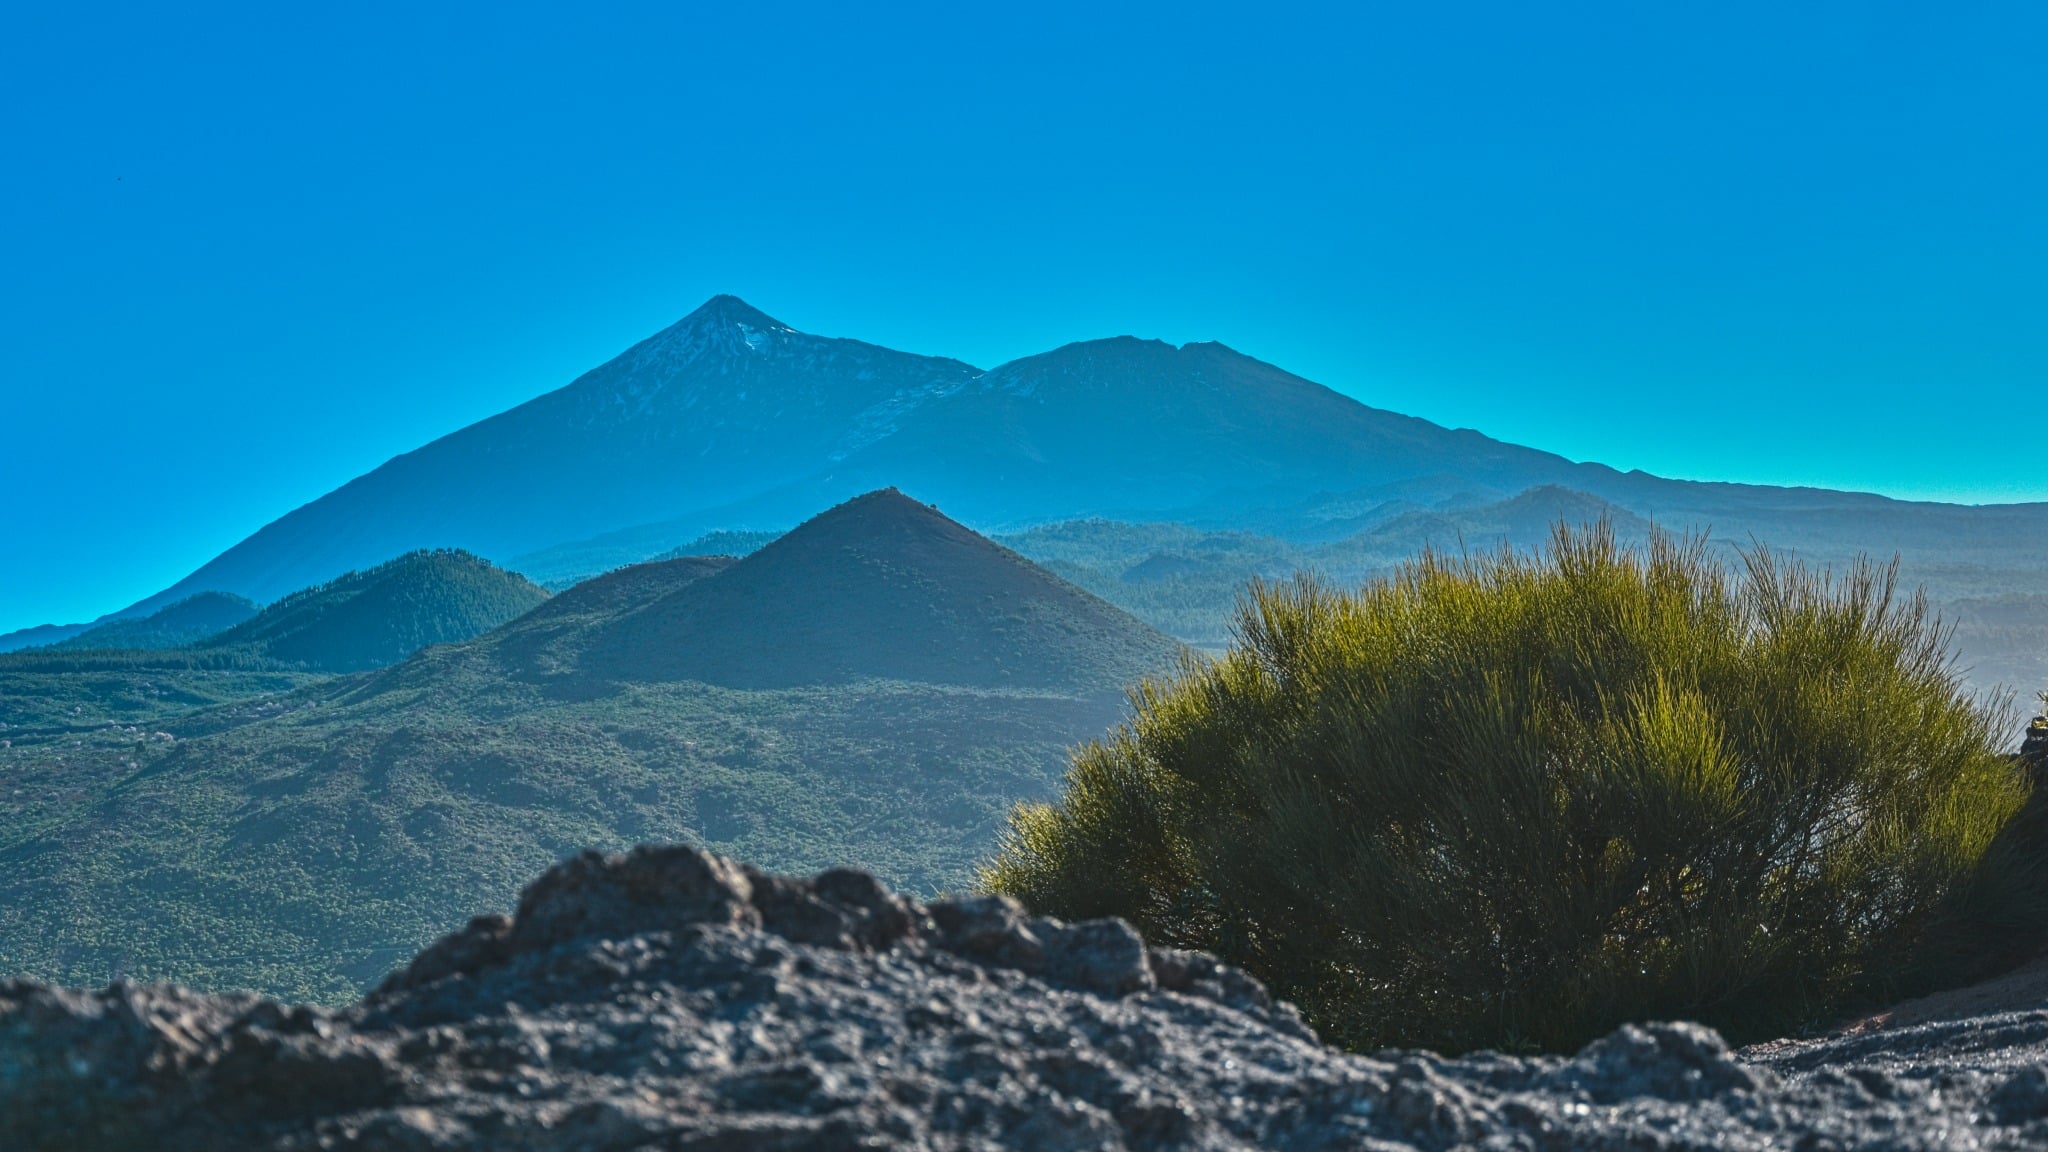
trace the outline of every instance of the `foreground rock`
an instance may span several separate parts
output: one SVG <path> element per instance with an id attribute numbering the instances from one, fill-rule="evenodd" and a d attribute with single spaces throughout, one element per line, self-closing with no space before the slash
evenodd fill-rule
<path id="1" fill-rule="evenodd" d="M 1120 921 L 1059 924 L 995 898 L 919 905 L 890 894 L 866 874 L 838 871 L 803 880 L 773 877 L 685 848 L 571 859 L 528 888 L 515 918 L 488 917 L 435 945 L 360 1004 L 339 1012 L 124 984 L 89 993 L 20 982 L 0 985 L 0 1148 L 547 1149 L 1182 1148 L 2037 1148 L 2048 1141 L 2048 1012 L 2026 1012 L 1783 1047 L 1740 1060 L 1710 1030 L 1679 1024 L 1625 1028 L 1568 1060 L 1388 1053 L 1369 1060 L 1326 1049 L 1254 980 L 1203 955 L 1149 949 Z"/>

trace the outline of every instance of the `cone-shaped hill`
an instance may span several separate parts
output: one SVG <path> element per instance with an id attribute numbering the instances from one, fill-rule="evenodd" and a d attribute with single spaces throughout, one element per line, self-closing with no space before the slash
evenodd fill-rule
<path id="1" fill-rule="evenodd" d="M 470 639 L 524 614 L 548 600 L 548 594 L 522 577 L 459 550 L 418 551 L 283 598 L 253 617 L 202 642 L 206 648 L 237 648 L 285 663 L 323 671 L 348 672 L 390 665 L 429 645 Z"/>
<path id="2" fill-rule="evenodd" d="M 580 662 L 583 675 L 614 681 L 694 680 L 733 688 L 775 688 L 876 679 L 978 687 L 1070 690 L 1119 687 L 1171 667 L 1178 643 L 1116 608 L 895 490 L 886 488 L 832 508 L 710 578 L 697 580 L 611 622 L 593 636 Z"/>

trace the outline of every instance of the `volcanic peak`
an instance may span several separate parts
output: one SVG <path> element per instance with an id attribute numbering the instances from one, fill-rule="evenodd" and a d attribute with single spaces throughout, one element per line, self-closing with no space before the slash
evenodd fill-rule
<path id="1" fill-rule="evenodd" d="M 970 686 L 1117 692 L 1134 679 L 1170 669 L 1180 649 L 1170 638 L 892 488 L 871 492 L 826 511 L 721 572 L 670 593 L 596 637 L 583 670 L 609 680 L 699 680 L 733 687 L 764 688 L 881 679 Z"/>
<path id="2" fill-rule="evenodd" d="M 738 357 L 767 355 L 804 334 L 754 308 L 738 297 L 721 293 L 670 326 L 625 353 L 626 367 L 635 370 L 664 366 L 674 368 L 711 356 Z"/>

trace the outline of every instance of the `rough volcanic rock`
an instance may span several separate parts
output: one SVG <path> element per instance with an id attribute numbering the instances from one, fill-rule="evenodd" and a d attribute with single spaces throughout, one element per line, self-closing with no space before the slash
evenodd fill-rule
<path id="1" fill-rule="evenodd" d="M 1714 1032 L 1688 1023 L 1626 1027 L 1566 1060 L 1387 1052 L 1368 1059 L 1327 1049 L 1255 980 L 1202 954 L 1150 949 L 1120 920 L 1061 924 L 994 897 L 918 905 L 859 872 L 831 871 L 807 880 L 770 876 L 718 857 L 672 846 L 567 860 L 526 889 L 516 917 L 483 917 L 431 947 L 359 1004 L 337 1011 L 123 984 L 85 992 L 26 982 L 0 984 L 0 1149 L 746 1149 L 979 1148 L 1212 1149 L 1912 1148 L 2037 1147 L 2048 1141 L 2048 1012 L 2019 1013 L 1733 1055 Z"/>

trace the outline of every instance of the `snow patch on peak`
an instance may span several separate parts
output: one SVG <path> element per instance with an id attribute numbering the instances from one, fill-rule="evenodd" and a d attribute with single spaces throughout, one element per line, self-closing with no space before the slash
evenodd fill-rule
<path id="1" fill-rule="evenodd" d="M 655 372 L 667 377 L 702 361 L 725 362 L 777 354 L 793 342 L 804 339 L 804 334 L 751 308 L 735 297 L 717 297 L 676 323 L 627 352 L 625 366 L 630 373 Z M 719 372 L 727 371 L 727 365 L 720 365 Z"/>

